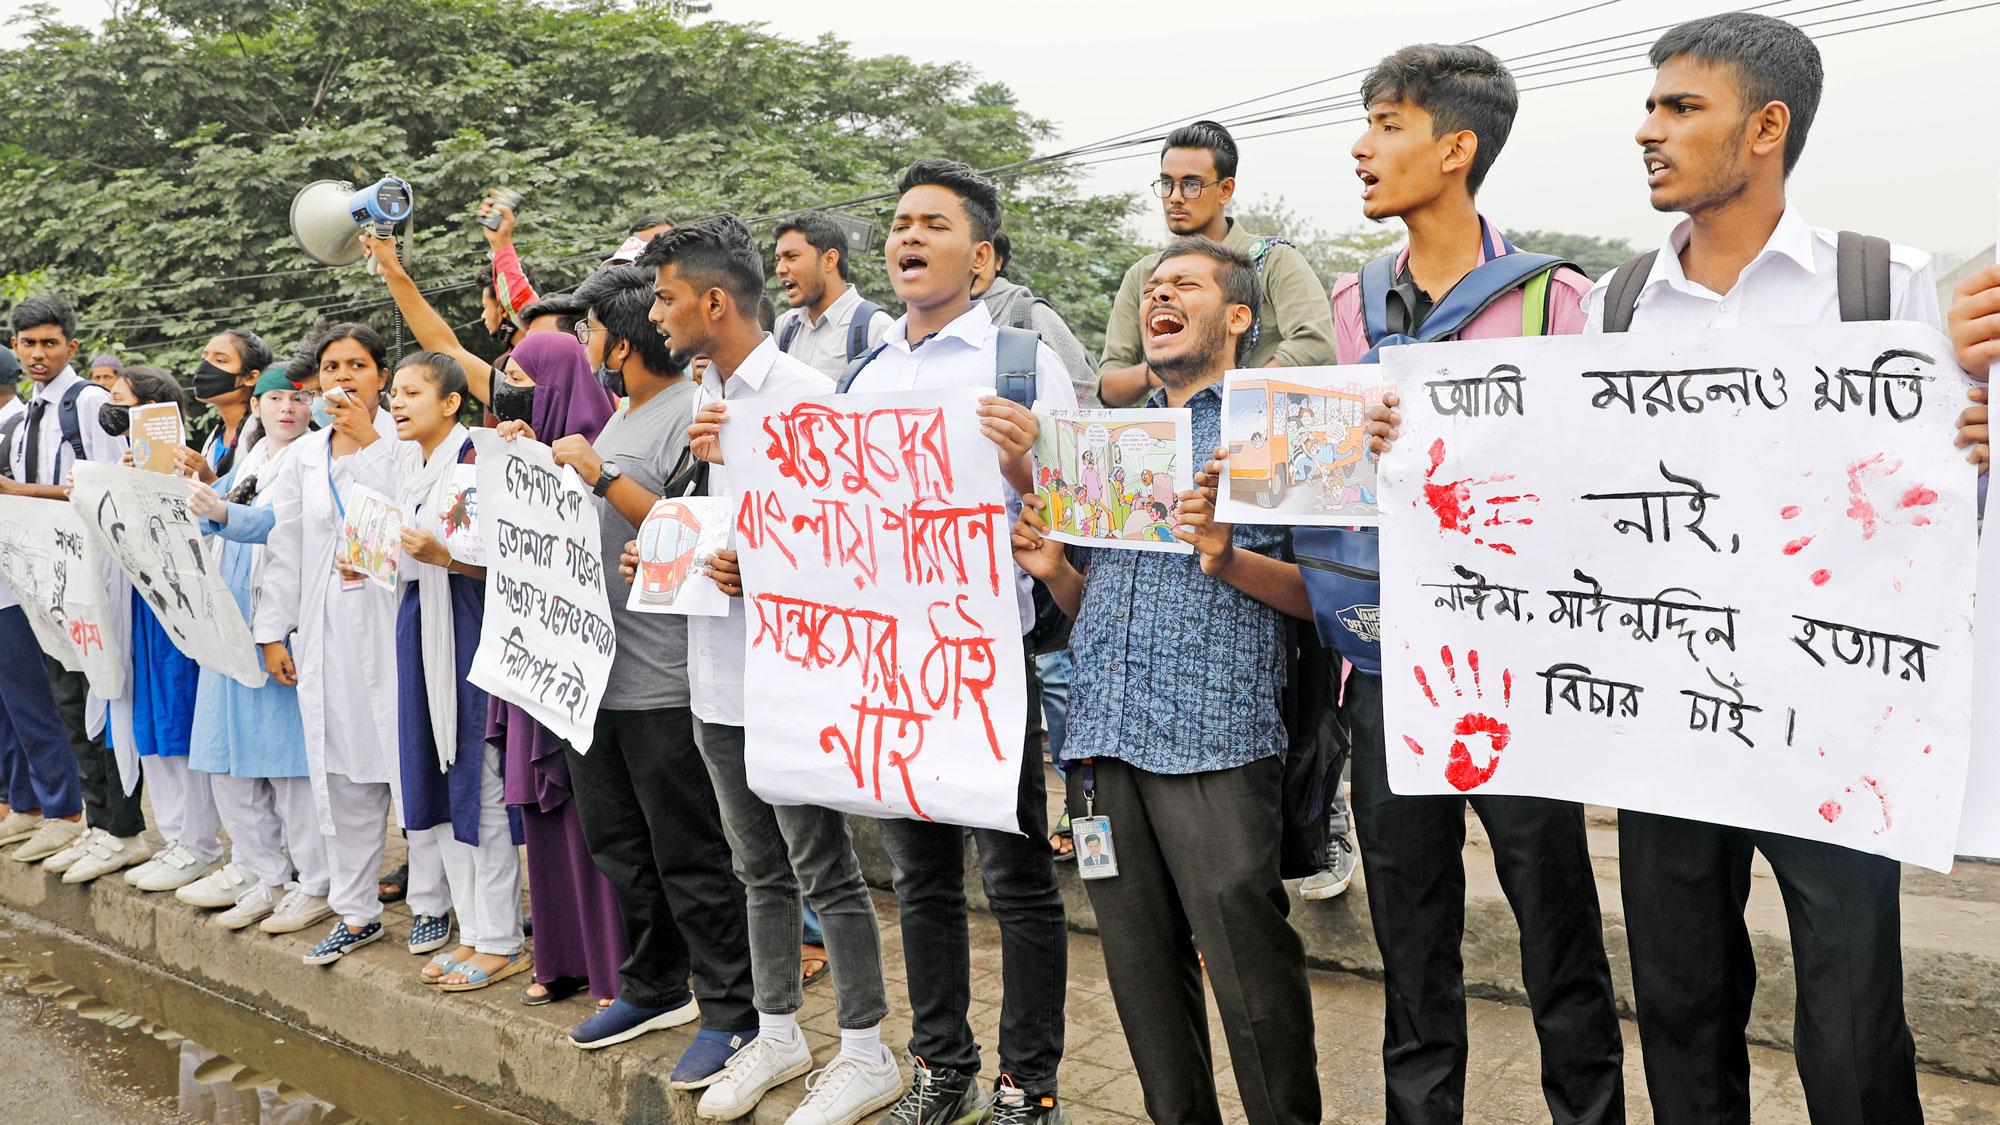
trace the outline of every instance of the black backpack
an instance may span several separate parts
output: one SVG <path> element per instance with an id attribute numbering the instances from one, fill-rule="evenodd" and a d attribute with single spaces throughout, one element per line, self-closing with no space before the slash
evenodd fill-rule
<path id="1" fill-rule="evenodd" d="M 104 390 L 97 384 L 85 381 L 69 388 L 58 405 L 58 417 L 63 441 L 71 450 L 73 462 L 86 459 L 80 421 L 79 400 L 86 391 L 93 389 Z M 13 443 L 29 414 L 25 411 L 0 427 L 0 475 L 12 476 L 12 459 Z"/>
<path id="2" fill-rule="evenodd" d="M 882 311 L 880 306 L 863 298 L 853 310 L 848 326 L 845 360 L 850 364 L 868 352 L 868 328 L 875 314 Z M 777 340 L 778 349 L 788 354 L 790 346 L 804 326 L 805 314 L 801 310 L 801 315 L 786 322 L 780 329 Z"/>
<path id="3" fill-rule="evenodd" d="M 1891 244 L 1885 239 L 1841 230 L 1836 241 L 1837 283 L 1840 317 L 1843 322 L 1880 321 L 1892 319 L 1890 275 Z M 1655 250 L 1621 263 L 1607 284 L 1603 315 L 1603 332 L 1628 332 L 1642 290 L 1660 251 Z"/>

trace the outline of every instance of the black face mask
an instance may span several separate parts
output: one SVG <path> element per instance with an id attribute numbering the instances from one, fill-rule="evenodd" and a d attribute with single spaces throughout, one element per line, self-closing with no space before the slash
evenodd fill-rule
<path id="1" fill-rule="evenodd" d="M 502 422 L 514 421 L 531 422 L 535 389 L 533 385 L 517 385 L 500 380 L 493 385 L 491 410 L 495 418 Z"/>
<path id="2" fill-rule="evenodd" d="M 126 406 L 106 403 L 99 408 L 98 420 L 101 428 L 109 435 L 115 437 L 123 437 L 129 432 L 130 422 L 130 408 Z"/>
<path id="3" fill-rule="evenodd" d="M 596 373 L 597 380 L 609 393 L 618 398 L 624 398 L 627 394 L 624 371 L 601 364 Z"/>
<path id="4" fill-rule="evenodd" d="M 194 385 L 195 397 L 199 399 L 210 399 L 227 395 L 237 388 L 238 374 L 222 370 L 204 359 L 196 369 L 194 375 Z"/>

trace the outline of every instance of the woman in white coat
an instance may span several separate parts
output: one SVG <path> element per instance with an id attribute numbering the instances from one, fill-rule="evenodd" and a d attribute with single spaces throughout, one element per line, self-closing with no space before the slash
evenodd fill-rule
<path id="1" fill-rule="evenodd" d="M 328 328 L 310 349 L 333 425 L 300 440 L 268 488 L 276 521 L 268 540 L 264 592 L 256 607 L 254 633 L 273 678 L 297 685 L 310 777 L 322 832 L 328 837 L 329 903 L 338 918 L 327 935 L 304 956 L 306 964 L 327 965 L 382 935 L 377 880 L 399 773 L 395 593 L 358 576 L 344 565 L 343 521 L 357 490 L 366 488 L 388 498 L 397 495 L 399 452 L 393 421 L 379 401 L 387 378 L 386 347 L 380 335 L 366 325 L 347 323 Z M 413 863 L 410 890 L 411 909 L 422 916 L 425 901 L 444 900 L 441 866 Z"/>

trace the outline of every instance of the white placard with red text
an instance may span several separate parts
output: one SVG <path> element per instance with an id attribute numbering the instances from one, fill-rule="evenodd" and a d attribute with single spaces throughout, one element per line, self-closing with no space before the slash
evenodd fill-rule
<path id="1" fill-rule="evenodd" d="M 1947 342 L 1928 327 L 1906 324 L 1847 324 L 1775 329 L 1498 340 L 1391 348 L 1383 363 L 1402 400 L 1401 439 L 1381 464 L 1384 680 L 1391 785 L 1400 793 L 1520 793 L 1603 804 L 1819 839 L 1948 871 L 1953 858 L 1970 745 L 1976 474 L 1951 443 L 1966 391 Z"/>
<path id="2" fill-rule="evenodd" d="M 746 761 L 750 785 L 771 803 L 817 805 L 873 817 L 908 817 L 1018 831 L 1017 800 L 1026 709 L 1024 669 L 1008 516 L 995 448 L 979 431 L 977 390 L 940 390 L 879 395 L 834 395 L 792 403 L 732 402 L 723 435 L 746 603 Z"/>

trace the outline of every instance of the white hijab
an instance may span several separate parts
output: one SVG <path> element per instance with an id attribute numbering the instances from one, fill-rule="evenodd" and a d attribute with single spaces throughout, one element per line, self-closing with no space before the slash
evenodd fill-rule
<path id="1" fill-rule="evenodd" d="M 448 772 L 457 757 L 457 683 L 453 604 L 448 569 L 406 559 L 418 586 L 422 655 L 428 710 L 441 772 Z M 404 511 L 405 526 L 415 526 L 415 515 L 421 509 L 435 519 L 448 502 L 453 471 L 467 438 L 467 430 L 457 423 L 417 471 L 406 476 L 399 498 Z"/>

